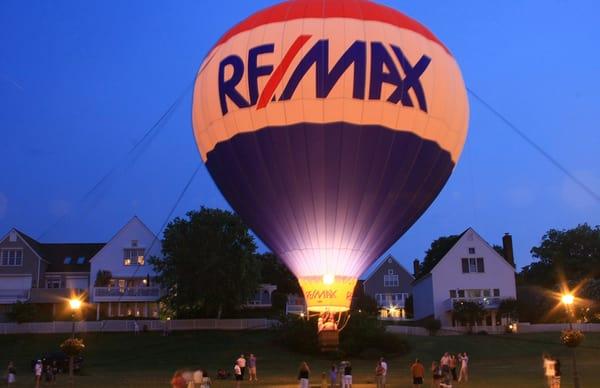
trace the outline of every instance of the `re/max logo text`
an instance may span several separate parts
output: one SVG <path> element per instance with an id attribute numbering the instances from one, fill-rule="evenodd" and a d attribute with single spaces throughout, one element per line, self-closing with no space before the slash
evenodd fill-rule
<path id="1" fill-rule="evenodd" d="M 228 104 L 232 103 L 239 108 L 255 106 L 259 109 L 264 108 L 269 102 L 290 100 L 304 77 L 314 65 L 316 73 L 316 98 L 326 98 L 339 80 L 352 67 L 353 82 L 352 95 L 354 99 L 384 100 L 390 103 L 413 107 L 414 103 L 408 92 L 412 89 L 419 109 L 427 113 L 426 97 L 420 79 L 432 60 L 424 54 L 415 64 L 411 64 L 399 47 L 392 44 L 387 45 L 374 41 L 369 43 L 358 40 L 354 41 L 331 67 L 329 59 L 329 39 L 318 40 L 299 61 L 295 69 L 290 69 L 290 65 L 311 36 L 302 34 L 292 44 L 278 65 L 258 65 L 259 56 L 274 52 L 274 44 L 264 44 L 251 48 L 244 59 L 237 55 L 230 55 L 221 60 L 218 71 L 218 87 L 220 106 L 223 116 L 229 112 Z M 238 89 L 245 72 L 247 73 L 248 95 L 243 95 Z M 282 81 L 284 74 L 290 74 L 281 94 L 277 99 L 274 94 L 276 89 Z M 394 87 L 389 95 L 381 96 L 384 83 Z M 263 89 L 259 90 L 258 81 L 259 77 L 269 77 Z M 400 65 L 400 69 L 395 65 L 394 56 Z M 226 79 L 226 72 L 228 68 L 232 70 Z M 367 75 L 367 60 L 371 64 Z"/>

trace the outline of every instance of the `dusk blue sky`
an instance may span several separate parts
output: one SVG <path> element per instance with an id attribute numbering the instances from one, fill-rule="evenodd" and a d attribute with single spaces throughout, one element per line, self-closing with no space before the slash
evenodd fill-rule
<path id="1" fill-rule="evenodd" d="M 276 1 L 146 1 L 38 1 L 4 0 L 0 4 L 0 235 L 15 227 L 44 242 L 106 242 L 132 215 L 138 215 L 153 231 L 159 231 L 182 188 L 201 161 L 191 130 L 191 88 L 163 127 L 132 156 L 129 150 L 191 83 L 205 54 L 218 38 L 235 23 Z M 427 25 L 446 45 L 458 60 L 467 86 L 479 94 L 593 190 L 600 193 L 600 50 L 599 3 L 595 1 L 396 1 L 382 1 Z M 470 98 L 471 117 L 467 141 L 461 158 L 447 185 L 427 212 L 389 251 L 410 269 L 413 258 L 421 258 L 433 239 L 443 235 L 458 234 L 471 225 L 491 243 L 500 243 L 503 232 L 513 233 L 518 268 L 532 261 L 529 251 L 549 228 L 570 228 L 582 223 L 600 224 L 600 204 L 576 185 L 475 100 Z M 202 206 L 229 208 L 203 166 L 174 213 L 175 217 Z M 115 165 L 116 170 L 89 198 L 81 198 Z"/>

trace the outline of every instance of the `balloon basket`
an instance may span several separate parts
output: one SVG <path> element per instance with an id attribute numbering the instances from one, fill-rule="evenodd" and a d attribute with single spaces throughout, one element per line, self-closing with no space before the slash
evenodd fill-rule
<path id="1" fill-rule="evenodd" d="M 334 352 L 338 350 L 339 344 L 339 330 L 323 330 L 318 333 L 318 338 L 319 348 L 321 352 Z"/>

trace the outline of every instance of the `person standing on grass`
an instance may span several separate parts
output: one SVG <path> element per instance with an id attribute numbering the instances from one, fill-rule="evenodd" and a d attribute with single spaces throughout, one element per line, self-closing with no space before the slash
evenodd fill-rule
<path id="1" fill-rule="evenodd" d="M 410 368 L 411 370 L 411 374 L 413 382 L 413 386 L 414 388 L 418 388 L 422 386 L 423 384 L 423 380 L 425 372 L 425 369 L 423 365 L 418 358 L 417 358 Z"/>
<path id="2" fill-rule="evenodd" d="M 8 364 L 7 371 L 7 380 L 8 386 L 10 386 L 15 383 L 16 383 L 16 367 L 15 367 L 13 362 L 11 360 Z"/>
<path id="3" fill-rule="evenodd" d="M 469 369 L 468 362 L 469 364 L 469 359 L 466 352 L 460 354 L 458 359 L 460 363 L 460 370 L 459 375 L 458 382 L 462 382 L 463 381 L 468 382 L 469 373 Z"/>
<path id="4" fill-rule="evenodd" d="M 249 381 L 258 381 L 257 377 L 256 362 L 256 357 L 251 353 L 250 355 L 247 363 L 249 371 Z"/>
<path id="5" fill-rule="evenodd" d="M 388 365 L 386 361 L 385 361 L 383 357 L 380 357 L 380 361 L 382 368 L 383 366 L 382 384 L 382 388 L 385 388 L 386 384 L 388 369 Z"/>
<path id="6" fill-rule="evenodd" d="M 555 363 L 552 359 L 548 354 L 544 354 L 543 357 L 543 363 L 544 373 L 546 380 L 546 385 L 548 388 L 552 388 L 553 380 L 555 372 Z"/>
<path id="7" fill-rule="evenodd" d="M 42 379 L 43 365 L 41 360 L 37 360 L 37 361 L 34 367 L 35 379 L 35 387 L 38 388 L 40 387 L 41 379 Z"/>
<path id="8" fill-rule="evenodd" d="M 330 384 L 329 387 L 331 388 L 335 388 L 337 383 L 337 380 L 338 370 L 334 362 L 331 366 L 329 373 L 329 380 Z"/>
<path id="9" fill-rule="evenodd" d="M 561 365 L 559 359 L 555 358 L 553 359 L 554 363 L 554 375 L 552 381 L 552 388 L 560 388 L 561 382 Z"/>
<path id="10" fill-rule="evenodd" d="M 457 381 L 458 376 L 457 375 L 457 358 L 455 354 L 451 354 L 449 360 L 449 365 L 452 378 L 453 381 Z"/>
<path id="11" fill-rule="evenodd" d="M 383 382 L 383 378 L 384 368 L 381 361 L 378 361 L 375 369 L 375 373 L 376 387 L 379 388 L 384 388 Z"/>
<path id="12" fill-rule="evenodd" d="M 241 367 L 240 367 L 239 363 L 236 362 L 234 365 L 235 386 L 237 388 L 241 387 L 240 386 L 242 380 L 243 382 L 243 377 Z"/>
<path id="13" fill-rule="evenodd" d="M 348 361 L 345 367 L 344 366 L 343 379 L 343 388 L 352 388 L 352 367 L 350 362 Z"/>
<path id="14" fill-rule="evenodd" d="M 442 377 L 442 372 L 437 362 L 433 361 L 431 366 L 432 380 L 431 388 L 439 388 L 440 386 L 441 381 Z"/>
<path id="15" fill-rule="evenodd" d="M 300 365 L 298 375 L 299 384 L 299 388 L 309 388 L 309 380 L 310 370 L 307 363 L 303 361 Z"/>
<path id="16" fill-rule="evenodd" d="M 241 370 L 241 373 L 243 379 L 245 375 L 246 363 L 246 359 L 244 355 L 245 354 L 241 354 L 239 358 L 238 358 L 236 362 L 239 366 Z"/>

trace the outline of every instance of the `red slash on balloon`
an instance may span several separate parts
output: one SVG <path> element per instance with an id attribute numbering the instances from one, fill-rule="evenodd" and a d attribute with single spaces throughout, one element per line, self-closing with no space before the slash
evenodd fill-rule
<path id="1" fill-rule="evenodd" d="M 274 71 L 271 77 L 270 77 L 261 94 L 257 106 L 257 110 L 263 108 L 268 104 L 272 97 L 283 76 L 291 64 L 292 61 L 306 42 L 311 38 L 311 35 L 300 35 L 294 42 L 286 53 L 281 62 Z"/>

